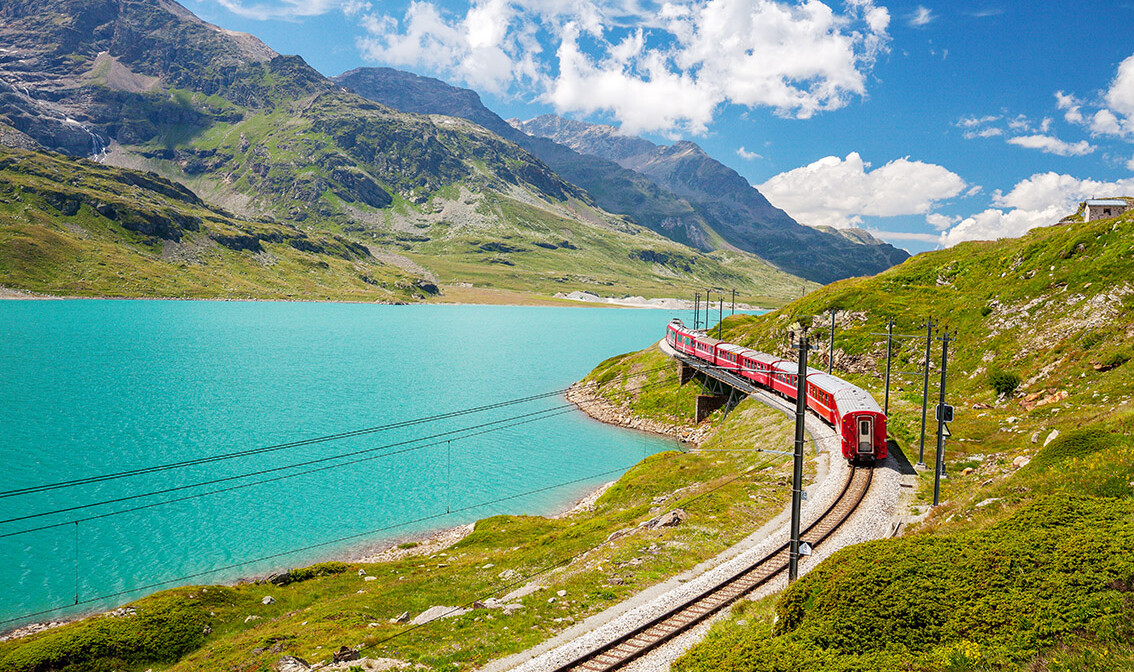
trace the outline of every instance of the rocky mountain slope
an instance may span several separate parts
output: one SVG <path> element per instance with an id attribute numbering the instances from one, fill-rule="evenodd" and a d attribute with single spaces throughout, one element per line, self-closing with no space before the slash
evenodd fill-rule
<path id="1" fill-rule="evenodd" d="M 580 153 L 605 158 L 646 177 L 690 203 L 726 244 L 757 254 L 786 270 L 823 283 L 857 275 L 873 275 L 906 260 L 910 255 L 886 243 L 861 247 L 856 240 L 801 225 L 767 199 L 734 170 L 714 159 L 692 142 L 681 141 L 669 146 L 659 146 L 641 138 L 621 135 L 615 127 L 572 120 L 548 114 L 524 122 L 513 120 L 513 125 L 528 134 L 546 138 L 565 145 Z"/>
<path id="2" fill-rule="evenodd" d="M 442 81 L 391 68 L 365 67 L 352 70 L 333 78 L 337 83 L 369 99 L 400 110 L 420 114 L 440 114 L 467 119 L 520 146 L 551 167 L 566 179 L 586 190 L 598 206 L 609 212 L 628 216 L 638 223 L 669 238 L 704 251 L 716 249 L 708 224 L 688 202 L 645 177 L 604 158 L 580 153 L 562 144 L 521 132 L 483 105 L 476 91 L 452 86 Z"/>
<path id="3" fill-rule="evenodd" d="M 437 294 L 437 286 L 373 257 L 367 247 L 334 234 L 305 230 L 283 223 L 242 219 L 209 205 L 181 185 L 152 174 L 104 166 L 94 162 L 58 154 L 0 148 L 0 284 L 53 295 L 154 296 L 205 298 L 302 298 L 393 302 L 410 301 Z"/>
<path id="4" fill-rule="evenodd" d="M 589 285 L 611 288 L 610 293 L 681 295 L 688 282 L 735 287 L 752 300 L 779 301 L 798 292 L 799 281 L 744 253 L 706 255 L 677 244 L 598 208 L 587 194 L 521 148 L 464 119 L 407 114 L 348 93 L 295 56 L 279 56 L 254 38 L 213 27 L 170 0 L 147 2 L 132 0 L 20 0 L 0 5 L 0 64 L 0 139 L 13 145 L 94 157 L 117 166 L 154 172 L 183 184 L 206 201 L 244 217 L 331 233 L 378 250 L 406 268 L 417 264 L 442 281 L 549 293 Z"/>
<path id="5" fill-rule="evenodd" d="M 704 250 L 737 249 L 753 253 L 794 274 L 822 283 L 852 276 L 876 273 L 904 260 L 909 255 L 885 243 L 863 250 L 855 240 L 802 226 L 771 204 L 738 174 L 708 156 L 693 143 L 680 142 L 671 147 L 659 147 L 643 139 L 617 135 L 612 127 L 569 121 L 549 114 L 528 122 L 507 122 L 484 106 L 476 92 L 452 86 L 438 80 L 388 68 L 359 68 L 334 78 L 340 84 L 368 98 L 407 112 L 450 115 L 468 119 L 527 149 L 563 177 L 585 189 L 604 210 L 620 214 L 670 238 Z"/>

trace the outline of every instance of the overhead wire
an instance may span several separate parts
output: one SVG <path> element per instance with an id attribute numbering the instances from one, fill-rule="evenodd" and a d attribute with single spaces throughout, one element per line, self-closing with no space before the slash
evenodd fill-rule
<path id="1" fill-rule="evenodd" d="M 481 502 L 452 510 L 451 513 L 440 513 L 423 516 L 373 529 L 339 537 L 334 539 L 231 564 L 156 582 L 126 590 L 119 591 L 77 601 L 72 605 L 65 605 L 49 609 L 23 614 L 16 617 L 0 620 L 1 625 L 44 615 L 55 612 L 70 606 L 90 604 L 175 583 L 181 583 L 188 580 L 237 568 L 328 546 L 379 533 L 468 511 L 474 509 L 492 505 L 549 490 L 586 481 L 624 471 L 634 465 L 628 465 L 583 477 Z"/>
<path id="2" fill-rule="evenodd" d="M 408 427 L 510 406 L 564 394 L 571 388 L 563 388 L 534 395 L 471 408 L 333 434 L 187 460 L 62 481 L 0 491 L 0 498 L 4 498 L 114 480 L 131 476 L 141 475 L 272 452 Z M 660 367 L 629 374 L 636 376 L 655 372 L 669 367 Z"/>
<path id="3" fill-rule="evenodd" d="M 91 516 L 48 524 L 0 534 L 0 539 L 58 527 L 78 522 L 84 522 L 231 491 L 373 460 L 419 450 L 453 440 L 459 440 L 571 412 L 577 406 L 573 403 L 431 435 L 296 463 L 143 493 L 137 493 L 120 497 L 0 520 L 0 525 L 134 500 L 288 470 L 360 455 L 369 456 L 260 480 L 150 503 Z M 639 390 L 663 384 L 663 380 L 632 388 Z M 387 449 L 403 446 L 410 446 L 394 452 Z M 416 443 L 429 442 L 422 445 L 411 446 Z M 370 455 L 379 451 L 387 451 L 376 455 Z"/>
<path id="4" fill-rule="evenodd" d="M 0 536 L 2 538 L 65 525 L 77 525 L 81 522 L 163 505 L 302 475 L 414 450 L 418 450 L 445 442 L 464 439 L 568 413 L 578 406 L 601 401 L 600 400 L 578 402 L 451 431 L 381 447 L 348 453 L 281 467 L 159 491 L 64 509 L 0 521 L 4 523 L 85 508 L 178 490 L 262 474 L 370 452 L 445 436 L 450 438 L 423 445 L 360 459 L 321 467 L 221 489 L 148 504 L 141 506 L 9 533 Z M 442 513 L 433 514 L 285 551 L 152 583 L 145 585 L 81 600 L 76 592 L 74 604 L 61 606 L 0 620 L 1 625 L 49 614 L 68 607 L 94 603 L 175 583 L 182 583 L 188 580 L 319 548 L 366 536 L 479 508 L 616 473 L 623 472 L 633 464 L 595 474 L 477 503 Z M 75 479 L 74 485 L 89 483 L 187 466 L 191 463 L 199 464 L 302 445 L 372 433 L 381 429 L 370 428 L 351 432 L 245 451 L 180 463 L 176 463 L 82 479 Z M 54 484 L 46 484 L 38 490 L 27 488 L 22 492 L 7 491 L 14 494 L 23 494 L 71 486 L 67 481 Z M 624 374 L 624 377 L 636 377 L 670 367 L 657 368 Z M 640 390 L 664 384 L 665 380 L 644 384 L 626 391 Z M 525 401 L 561 394 L 567 390 L 526 397 Z M 466 412 L 433 416 L 438 419 L 477 412 L 471 409 Z M 420 424 L 427 419 L 394 424 L 405 426 Z M 510 404 L 501 404 L 478 407 L 477 411 Z M 741 477 L 737 476 L 711 490 L 715 490 Z"/>

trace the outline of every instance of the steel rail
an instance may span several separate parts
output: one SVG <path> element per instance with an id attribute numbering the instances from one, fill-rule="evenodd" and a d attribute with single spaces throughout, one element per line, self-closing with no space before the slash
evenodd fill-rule
<path id="1" fill-rule="evenodd" d="M 618 669 L 686 631 L 786 570 L 789 545 L 785 544 L 743 569 L 678 606 L 605 644 L 554 669 L 554 672 L 601 672 Z M 837 530 L 857 508 L 869 489 L 872 478 L 872 468 L 855 466 L 836 499 L 823 514 L 808 526 L 801 536 L 813 546 L 817 546 Z"/>

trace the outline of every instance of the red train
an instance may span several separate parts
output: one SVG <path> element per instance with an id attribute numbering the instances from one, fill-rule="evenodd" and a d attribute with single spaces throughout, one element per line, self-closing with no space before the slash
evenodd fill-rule
<path id="1" fill-rule="evenodd" d="M 887 454 L 886 435 L 886 415 L 868 392 L 838 377 L 810 367 L 807 374 L 807 407 L 826 422 L 835 428 L 841 438 L 843 456 L 848 460 L 871 462 L 885 458 Z M 667 325 L 666 342 L 676 350 L 732 372 L 794 401 L 797 391 L 798 363 L 725 342 L 686 328 L 681 320 L 675 318 Z"/>

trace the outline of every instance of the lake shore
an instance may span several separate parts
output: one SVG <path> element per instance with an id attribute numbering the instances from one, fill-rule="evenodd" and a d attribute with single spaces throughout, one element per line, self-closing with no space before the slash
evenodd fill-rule
<path id="1" fill-rule="evenodd" d="M 588 416 L 602 423 L 668 437 L 696 447 L 704 441 L 711 430 L 708 426 L 692 428 L 669 423 L 665 423 L 635 415 L 631 409 L 613 404 L 595 393 L 598 384 L 593 381 L 586 383 L 574 383 L 565 394 L 566 398 Z"/>
<path id="2" fill-rule="evenodd" d="M 693 310 L 694 302 L 689 300 L 666 297 L 648 299 L 642 296 L 602 297 L 583 290 L 547 296 L 505 289 L 445 286 L 446 293 L 420 302 L 393 302 L 362 300 L 314 300 L 290 298 L 224 297 L 171 297 L 149 296 L 60 295 L 46 294 L 0 286 L 0 300 L 52 300 L 151 301 L 207 301 L 249 303 L 311 303 L 385 305 L 475 305 L 579 307 L 670 310 Z M 738 302 L 735 310 L 754 311 L 769 309 Z M 733 305 L 725 301 L 725 312 L 731 311 Z"/>

